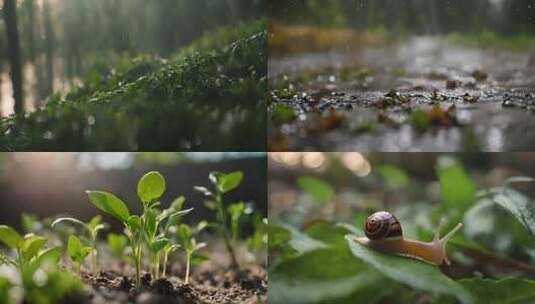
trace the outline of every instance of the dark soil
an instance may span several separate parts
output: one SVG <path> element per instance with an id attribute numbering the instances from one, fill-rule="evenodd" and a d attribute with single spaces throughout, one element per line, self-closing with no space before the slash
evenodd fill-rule
<path id="1" fill-rule="evenodd" d="M 207 270 L 193 274 L 189 284 L 184 284 L 183 279 L 173 276 L 152 280 L 151 275 L 146 273 L 142 276 L 141 287 L 136 289 L 132 278 L 127 277 L 113 271 L 101 271 L 96 277 L 89 273 L 83 273 L 83 279 L 90 287 L 88 303 L 128 303 L 151 304 L 208 304 L 243 303 L 248 304 L 267 303 L 267 275 L 265 269 L 259 266 L 249 266 L 238 272 L 228 269 Z M 76 303 L 80 303 L 79 299 Z"/>

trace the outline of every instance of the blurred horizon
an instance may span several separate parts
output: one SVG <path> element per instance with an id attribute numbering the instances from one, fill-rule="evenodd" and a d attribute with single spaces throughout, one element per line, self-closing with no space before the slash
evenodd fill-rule
<path id="1" fill-rule="evenodd" d="M 103 190 L 112 192 L 125 201 L 133 213 L 139 212 L 141 207 L 136 194 L 137 182 L 142 175 L 153 170 L 161 172 L 167 181 L 167 189 L 162 199 L 162 206 L 168 206 L 177 196 L 184 195 L 186 199 L 186 206 L 195 208 L 194 212 L 184 220 L 188 222 L 211 217 L 211 213 L 204 205 L 204 196 L 193 190 L 194 186 L 212 187 L 207 175 L 213 171 L 231 172 L 236 171 L 244 171 L 244 179 L 242 185 L 225 198 L 225 204 L 241 200 L 254 205 L 256 210 L 267 215 L 266 196 L 266 153 L 213 153 L 209 152 L 185 153 L 30 153 L 0 153 L 0 223 L 20 227 L 22 213 L 34 214 L 40 218 L 63 215 L 70 215 L 85 220 L 99 214 L 116 229 L 120 229 L 120 223 L 103 214 L 88 202 L 85 190 Z"/>

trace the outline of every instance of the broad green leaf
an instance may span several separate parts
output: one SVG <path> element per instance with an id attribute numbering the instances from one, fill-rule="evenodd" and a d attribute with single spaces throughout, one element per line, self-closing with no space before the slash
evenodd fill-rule
<path id="1" fill-rule="evenodd" d="M 388 186 L 392 188 L 402 188 L 407 187 L 410 183 L 410 179 L 406 172 L 399 168 L 394 166 L 388 165 L 384 165 L 375 169 L 381 176 L 385 181 Z"/>
<path id="2" fill-rule="evenodd" d="M 323 242 L 314 239 L 294 228 L 290 226 L 286 225 L 280 226 L 287 230 L 291 233 L 291 238 L 289 241 L 289 245 L 300 254 L 302 254 L 306 252 L 315 250 L 320 249 L 328 248 L 328 245 Z"/>
<path id="3" fill-rule="evenodd" d="M 468 176 L 460 163 L 453 159 L 449 158 L 442 158 L 437 169 L 441 189 L 442 201 L 447 207 L 463 212 L 471 206 L 475 200 L 476 196 L 476 187 Z"/>
<path id="4" fill-rule="evenodd" d="M 68 244 L 67 249 L 69 256 L 72 260 L 76 262 L 80 262 L 80 258 L 82 249 L 82 245 L 81 242 L 78 237 L 74 236 L 75 235 L 70 235 L 68 240 Z"/>
<path id="5" fill-rule="evenodd" d="M 459 284 L 442 273 L 438 267 L 416 260 L 408 258 L 388 255 L 381 253 L 362 245 L 354 240 L 356 235 L 347 235 L 346 238 L 352 253 L 356 257 L 372 266 L 385 276 L 391 279 L 410 286 L 414 288 L 424 290 L 431 293 L 442 294 L 447 294 L 456 297 L 461 303 L 473 303 L 473 299 L 470 293 Z"/>
<path id="6" fill-rule="evenodd" d="M 91 203 L 101 210 L 115 217 L 121 221 L 126 222 L 130 215 L 129 211 L 127 207 L 124 202 L 113 194 L 108 192 L 100 191 L 87 191 L 88 196 Z"/>
<path id="7" fill-rule="evenodd" d="M 268 226 L 268 246 L 270 250 L 280 249 L 281 248 L 291 240 L 291 232 L 286 229 L 278 225 L 270 224 Z"/>
<path id="8" fill-rule="evenodd" d="M 515 278 L 508 278 L 500 280 L 496 280 L 476 278 L 466 279 L 458 281 L 461 285 L 472 292 L 476 298 L 476 303 L 485 304 L 512 304 L 535 303 L 535 281 Z"/>
<path id="9" fill-rule="evenodd" d="M 145 203 L 149 203 L 153 201 L 157 200 L 164 194 L 166 187 L 166 183 L 164 178 L 159 172 L 153 171 L 146 174 L 142 177 L 138 183 L 137 188 L 137 192 L 140 199 Z"/>
<path id="10" fill-rule="evenodd" d="M 154 253 L 156 253 L 160 251 L 166 247 L 169 243 L 169 240 L 166 238 L 161 238 L 154 240 L 150 245 L 150 250 Z"/>
<path id="11" fill-rule="evenodd" d="M 61 252 L 59 247 L 55 247 L 53 248 L 47 249 L 42 251 L 38 253 L 37 257 L 31 261 L 30 266 L 30 267 L 34 272 L 36 270 L 43 265 L 43 264 L 48 263 L 51 265 L 57 265 L 59 262 L 61 258 Z"/>
<path id="12" fill-rule="evenodd" d="M 142 222 L 140 217 L 136 215 L 130 215 L 127 220 L 127 224 L 130 229 L 134 231 L 140 231 L 142 227 Z"/>
<path id="13" fill-rule="evenodd" d="M 221 192 L 222 193 L 226 193 L 236 188 L 241 184 L 243 177 L 243 173 L 238 171 L 237 172 L 233 172 L 228 174 L 223 174 L 219 176 L 218 177 L 217 182 L 218 188 Z"/>
<path id="14" fill-rule="evenodd" d="M 23 239 L 17 231 L 10 227 L 5 225 L 0 225 L 0 241 L 1 241 L 9 247 L 14 249 L 22 246 L 24 240 Z"/>
<path id="15" fill-rule="evenodd" d="M 298 184 L 302 190 L 306 192 L 312 196 L 316 202 L 321 203 L 326 203 L 332 200 L 334 196 L 335 192 L 331 185 L 324 181 L 316 178 L 310 177 L 300 177 L 298 180 Z"/>
<path id="16" fill-rule="evenodd" d="M 345 250 L 321 249 L 307 252 L 301 255 L 284 260 L 269 271 L 269 285 L 268 294 L 269 302 L 277 304 L 290 303 L 302 304 L 315 303 L 342 303 L 346 304 L 359 303 L 373 303 L 387 292 L 391 292 L 392 281 L 386 279 L 378 272 L 372 271 L 364 264 L 352 256 L 346 246 Z"/>
<path id="17" fill-rule="evenodd" d="M 497 194 L 493 196 L 493 201 L 500 206 L 512 214 L 531 234 L 531 235 L 535 236 L 535 204 L 529 201 L 527 197 L 521 193 L 513 189 L 509 188 L 504 188 L 502 192 Z"/>
<path id="18" fill-rule="evenodd" d="M 27 238 L 24 241 L 22 248 L 22 254 L 25 260 L 29 260 L 34 257 L 45 244 L 46 244 L 47 240 L 46 238 L 38 236 L 31 236 Z"/>

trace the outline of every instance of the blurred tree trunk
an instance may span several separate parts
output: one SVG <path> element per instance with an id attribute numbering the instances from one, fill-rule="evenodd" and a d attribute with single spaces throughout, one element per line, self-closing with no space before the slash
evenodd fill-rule
<path id="1" fill-rule="evenodd" d="M 3 105 L 3 95 L 2 86 L 3 84 L 2 79 L 3 69 L 0 61 L 0 117 L 2 117 L 4 115 L 3 110 L 2 103 Z"/>
<path id="2" fill-rule="evenodd" d="M 20 113 L 24 111 L 24 106 L 22 82 L 22 68 L 21 63 L 20 42 L 17 24 L 16 5 L 16 0 L 4 0 L 4 19 L 6 26 L 8 45 L 7 49 L 11 70 L 11 76 L 13 88 L 13 96 L 15 101 L 14 108 L 15 113 Z"/>
<path id="3" fill-rule="evenodd" d="M 41 97 L 40 85 L 41 77 L 37 74 L 40 74 L 40 70 L 38 67 L 37 62 L 35 30 L 35 0 L 25 0 L 24 5 L 27 15 L 27 34 L 28 56 L 27 60 L 32 66 L 36 75 L 37 82 L 33 89 L 35 97 L 35 105 L 38 106 L 40 105 Z"/>
<path id="4" fill-rule="evenodd" d="M 49 0 L 45 0 L 43 3 L 43 15 L 45 35 L 45 41 L 44 45 L 45 53 L 46 75 L 44 91 L 44 96 L 49 97 L 53 93 L 54 71 L 54 50 L 55 36 L 52 22 L 51 9 Z"/>

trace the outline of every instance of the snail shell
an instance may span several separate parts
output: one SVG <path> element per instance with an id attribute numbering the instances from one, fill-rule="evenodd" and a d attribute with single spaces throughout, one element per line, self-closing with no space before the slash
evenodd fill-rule
<path id="1" fill-rule="evenodd" d="M 401 225 L 399 221 L 395 216 L 388 212 L 381 211 L 373 214 L 368 217 L 366 222 L 365 229 L 365 235 L 371 240 L 393 240 L 402 238 L 402 230 Z"/>

